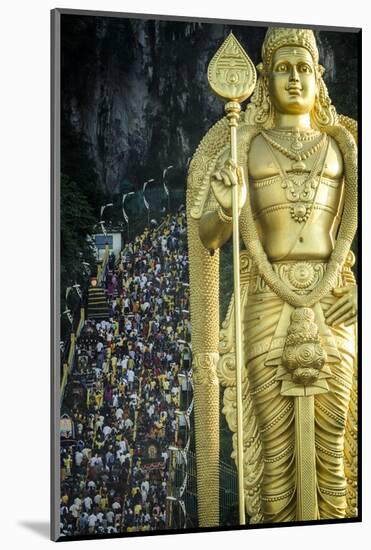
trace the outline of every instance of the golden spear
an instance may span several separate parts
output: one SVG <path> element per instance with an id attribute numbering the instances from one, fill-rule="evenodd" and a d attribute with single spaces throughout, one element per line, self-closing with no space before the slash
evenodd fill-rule
<path id="1" fill-rule="evenodd" d="M 210 62 L 208 68 L 208 81 L 211 88 L 216 95 L 226 101 L 225 110 L 229 123 L 230 131 L 231 159 L 236 167 L 238 162 L 237 153 L 237 129 L 241 108 L 240 103 L 250 97 L 256 85 L 256 72 L 252 61 L 232 33 L 230 33 Z M 235 347 L 236 365 L 237 419 L 237 457 L 238 479 L 239 509 L 239 525 L 245 525 L 245 507 L 243 461 L 243 416 L 242 393 L 242 344 L 240 298 L 239 231 L 238 183 L 232 182 L 232 208 L 233 242 L 234 292 Z"/>

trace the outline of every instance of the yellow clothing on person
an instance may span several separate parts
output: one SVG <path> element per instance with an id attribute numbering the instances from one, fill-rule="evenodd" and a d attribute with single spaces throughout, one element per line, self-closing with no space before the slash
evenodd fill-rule
<path id="1" fill-rule="evenodd" d="M 102 497 L 100 502 L 100 506 L 102 510 L 105 510 L 108 506 L 108 498 L 106 497 Z"/>

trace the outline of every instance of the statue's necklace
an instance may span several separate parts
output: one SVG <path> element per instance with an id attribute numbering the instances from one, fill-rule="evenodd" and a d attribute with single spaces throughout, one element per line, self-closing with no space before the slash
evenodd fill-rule
<path id="1" fill-rule="evenodd" d="M 322 175 L 329 144 L 329 140 L 326 134 L 323 134 L 323 138 L 320 142 L 321 148 L 309 174 L 302 182 L 298 181 L 294 174 L 288 174 L 281 164 L 272 147 L 268 140 L 267 145 L 278 167 L 281 177 L 281 186 L 285 191 L 287 200 L 293 204 L 290 208 L 290 215 L 295 221 L 301 223 L 306 221 L 309 217 L 311 213 L 318 185 L 317 173 L 320 171 Z"/>
<path id="2" fill-rule="evenodd" d="M 302 138 L 299 131 L 287 134 L 285 131 L 284 135 L 292 139 L 291 150 L 285 147 L 273 139 L 266 131 L 262 131 L 261 133 L 265 140 L 274 148 L 291 160 L 295 161 L 292 165 L 292 170 L 302 172 L 305 170 L 306 166 L 304 161 L 311 157 L 323 145 L 325 138 L 325 134 L 319 137 L 318 141 L 311 147 L 305 151 L 299 152 L 303 147 L 302 141 L 308 141 L 312 140 L 312 134 L 308 134 L 306 137 Z M 314 137 L 317 137 L 316 133 Z M 282 135 L 281 131 L 279 134 Z"/>

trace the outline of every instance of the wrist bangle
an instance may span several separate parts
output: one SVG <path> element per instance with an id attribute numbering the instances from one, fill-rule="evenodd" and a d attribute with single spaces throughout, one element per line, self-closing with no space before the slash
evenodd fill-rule
<path id="1" fill-rule="evenodd" d="M 231 223 L 232 221 L 232 216 L 227 215 L 224 211 L 222 207 L 219 205 L 217 212 L 219 218 L 221 222 L 226 223 Z"/>

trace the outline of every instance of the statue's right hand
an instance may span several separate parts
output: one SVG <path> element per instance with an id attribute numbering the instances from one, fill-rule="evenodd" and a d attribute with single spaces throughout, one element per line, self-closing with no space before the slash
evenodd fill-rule
<path id="1" fill-rule="evenodd" d="M 243 175 L 243 170 L 230 159 L 225 162 L 225 163 L 221 169 L 214 172 L 211 177 L 211 186 L 216 199 L 227 215 L 232 216 L 232 186 L 235 185 L 238 187 L 238 198 L 239 212 L 245 203 L 247 195 L 246 184 Z"/>

